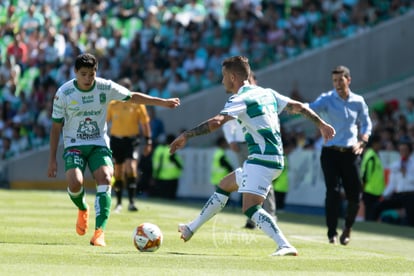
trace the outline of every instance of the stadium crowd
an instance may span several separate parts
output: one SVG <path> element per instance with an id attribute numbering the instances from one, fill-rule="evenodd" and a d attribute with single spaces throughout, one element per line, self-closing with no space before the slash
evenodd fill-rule
<path id="1" fill-rule="evenodd" d="M 51 124 L 51 103 L 57 87 L 74 77 L 72 67 L 74 58 L 81 52 L 90 52 L 97 56 L 100 61 L 98 76 L 115 80 L 128 76 L 133 82 L 133 89 L 162 97 L 182 97 L 219 83 L 221 63 L 224 57 L 232 55 L 244 55 L 249 57 L 254 71 L 284 59 L 294 57 L 309 49 L 321 47 L 336 39 L 350 36 L 366 30 L 381 21 L 398 16 L 413 8 L 411 0 L 246 0 L 238 1 L 222 0 L 142 1 L 138 0 L 86 1 L 56 0 L 34 1 L 10 1 L 1 1 L 0 8 L 0 153 L 3 160 L 11 158 L 25 151 L 35 149 L 48 144 L 48 134 Z M 400 125 L 393 121 L 388 124 L 393 129 Z M 398 117 L 399 124 L 404 120 Z"/>

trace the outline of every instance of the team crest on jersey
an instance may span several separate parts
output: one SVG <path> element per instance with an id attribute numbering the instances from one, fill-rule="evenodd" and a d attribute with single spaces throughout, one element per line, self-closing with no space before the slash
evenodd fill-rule
<path id="1" fill-rule="evenodd" d="M 106 103 L 106 94 L 105 93 L 101 93 L 99 96 L 100 100 L 101 105 L 102 104 Z"/>
<path id="2" fill-rule="evenodd" d="M 79 125 L 77 132 L 77 138 L 80 139 L 85 140 L 89 140 L 98 139 L 100 136 L 99 128 L 97 122 L 88 117 L 89 118 L 85 118 L 85 120 L 80 122 Z"/>

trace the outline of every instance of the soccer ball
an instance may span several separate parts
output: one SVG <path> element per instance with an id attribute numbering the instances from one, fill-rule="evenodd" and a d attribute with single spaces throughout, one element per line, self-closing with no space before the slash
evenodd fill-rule
<path id="1" fill-rule="evenodd" d="M 146 222 L 141 224 L 134 230 L 133 235 L 133 241 L 134 245 L 139 251 L 144 252 L 153 252 L 159 249 L 162 243 L 163 237 L 162 233 L 160 229 L 157 225 L 150 223 Z"/>

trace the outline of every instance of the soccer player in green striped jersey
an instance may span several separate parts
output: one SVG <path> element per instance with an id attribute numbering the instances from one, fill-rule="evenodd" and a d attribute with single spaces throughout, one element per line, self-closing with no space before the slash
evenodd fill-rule
<path id="1" fill-rule="evenodd" d="M 220 113 L 195 127 L 182 133 L 170 145 L 170 152 L 172 153 L 185 146 L 188 139 L 197 136 L 207 134 L 218 129 L 226 122 L 230 120 L 237 120 L 241 124 L 248 147 L 249 155 L 242 168 L 238 168 L 223 178 L 217 187 L 216 191 L 209 199 L 198 216 L 188 224 L 180 224 L 178 228 L 184 241 L 188 241 L 199 228 L 216 214 L 221 211 L 226 204 L 231 192 L 237 191 L 242 193 L 242 209 L 245 215 L 254 221 L 259 228 L 275 241 L 277 248 L 272 256 L 298 255 L 296 248 L 290 244 L 278 226 L 273 216 L 262 208 L 263 202 L 272 186 L 272 181 L 279 176 L 283 169 L 284 165 L 283 151 L 278 114 L 283 110 L 293 113 L 300 113 L 316 124 L 325 140 L 331 139 L 335 134 L 335 130 L 304 104 L 293 100 L 280 94 L 272 89 L 249 84 L 248 79 L 251 71 L 248 59 L 242 56 L 234 56 L 224 60 L 222 64 L 222 82 L 227 92 L 232 94 Z"/>

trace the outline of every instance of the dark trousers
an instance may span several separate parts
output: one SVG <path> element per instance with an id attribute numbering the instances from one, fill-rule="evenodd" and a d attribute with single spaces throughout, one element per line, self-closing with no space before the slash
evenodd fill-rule
<path id="1" fill-rule="evenodd" d="M 414 226 L 414 192 L 404 192 L 402 193 L 395 193 L 391 195 L 391 197 L 384 200 L 380 202 L 375 210 L 376 218 L 378 218 L 383 211 L 390 209 L 397 209 L 404 208 L 405 212 L 405 218 L 404 223 L 410 226 Z"/>
<path id="2" fill-rule="evenodd" d="M 367 193 L 364 192 L 362 198 L 364 203 L 365 209 L 365 216 L 364 216 L 366 221 L 376 221 L 377 219 L 375 211 L 376 207 L 378 204 L 381 197 Z"/>
<path id="3" fill-rule="evenodd" d="M 277 192 L 275 191 L 276 206 L 276 210 L 283 210 L 285 208 L 285 204 L 286 192 Z"/>
<path id="4" fill-rule="evenodd" d="M 350 229 L 353 225 L 359 208 L 359 203 L 361 195 L 361 181 L 359 177 L 359 156 L 352 153 L 351 149 L 343 151 L 323 146 L 321 154 L 321 165 L 325 179 L 326 191 L 325 207 L 326 223 L 328 230 L 327 234 L 329 238 L 338 235 L 337 231 L 338 221 L 340 214 L 342 200 L 341 195 L 341 186 L 343 187 L 347 204 L 345 211 L 345 227 Z"/>
<path id="5" fill-rule="evenodd" d="M 167 180 L 162 180 L 156 179 L 155 182 L 155 187 L 154 185 L 152 191 L 150 194 L 151 196 L 163 198 L 168 199 L 176 199 L 176 194 L 178 189 L 178 185 L 179 179 Z"/>

